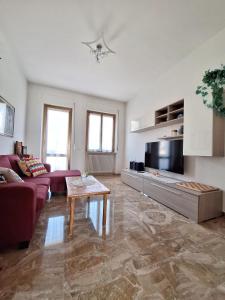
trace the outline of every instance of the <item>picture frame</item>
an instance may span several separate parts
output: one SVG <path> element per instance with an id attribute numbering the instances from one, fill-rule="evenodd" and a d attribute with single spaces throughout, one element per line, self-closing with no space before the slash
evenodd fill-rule
<path id="1" fill-rule="evenodd" d="M 11 137 L 15 136 L 14 135 L 14 128 L 15 112 L 15 108 L 7 101 L 2 97 L 0 95 L 0 135 Z"/>
<path id="2" fill-rule="evenodd" d="M 22 142 L 16 141 L 15 146 L 15 154 L 19 156 L 19 157 L 22 156 L 23 153 L 22 152 L 23 147 Z"/>

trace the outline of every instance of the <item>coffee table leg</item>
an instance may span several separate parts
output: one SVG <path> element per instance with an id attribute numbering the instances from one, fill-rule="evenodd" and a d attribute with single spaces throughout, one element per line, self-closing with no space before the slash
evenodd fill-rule
<path id="1" fill-rule="evenodd" d="M 106 226 L 102 226 L 102 236 L 103 240 L 106 240 Z"/>
<path id="2" fill-rule="evenodd" d="M 103 197 L 103 222 L 102 223 L 104 227 L 106 225 L 106 221 L 107 209 L 107 194 L 104 194 Z"/>
<path id="3" fill-rule="evenodd" d="M 72 235 L 74 220 L 74 213 L 75 205 L 75 201 L 74 199 L 70 199 L 70 213 L 69 228 L 69 235 Z"/>

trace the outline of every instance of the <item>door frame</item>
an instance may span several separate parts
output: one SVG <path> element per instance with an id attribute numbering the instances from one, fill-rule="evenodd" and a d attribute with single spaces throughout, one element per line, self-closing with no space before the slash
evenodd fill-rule
<path id="1" fill-rule="evenodd" d="M 42 137 L 41 156 L 43 162 L 46 162 L 46 157 L 45 152 L 46 154 L 47 140 L 47 124 L 48 120 L 47 119 L 47 115 L 48 109 L 53 109 L 61 111 L 65 111 L 69 113 L 69 117 L 68 136 L 68 145 L 67 149 L 68 165 L 68 170 L 70 169 L 71 161 L 71 147 L 72 127 L 72 115 L 73 109 L 69 107 L 59 106 L 47 104 L 44 104 L 43 115 Z"/>

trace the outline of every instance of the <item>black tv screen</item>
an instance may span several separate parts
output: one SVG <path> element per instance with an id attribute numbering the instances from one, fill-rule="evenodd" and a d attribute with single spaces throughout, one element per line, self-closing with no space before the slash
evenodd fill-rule
<path id="1" fill-rule="evenodd" d="M 167 141 L 165 139 L 165 141 L 146 143 L 145 156 L 145 167 L 153 168 L 155 169 L 164 170 L 176 173 L 182 174 L 184 173 L 184 169 L 183 146 L 183 140 L 179 140 Z"/>

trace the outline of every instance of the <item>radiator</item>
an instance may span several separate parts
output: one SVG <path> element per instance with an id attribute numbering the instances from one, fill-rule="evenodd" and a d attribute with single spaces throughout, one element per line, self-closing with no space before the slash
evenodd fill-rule
<path id="1" fill-rule="evenodd" d="M 113 154 L 105 154 L 107 155 L 101 154 L 87 154 L 86 157 L 86 170 L 90 173 L 114 173 L 115 171 L 115 155 Z"/>

